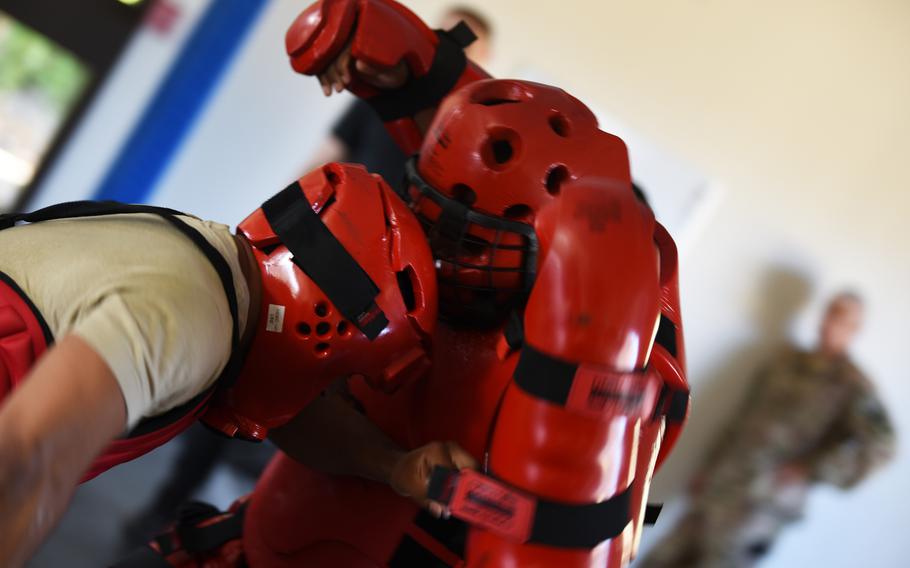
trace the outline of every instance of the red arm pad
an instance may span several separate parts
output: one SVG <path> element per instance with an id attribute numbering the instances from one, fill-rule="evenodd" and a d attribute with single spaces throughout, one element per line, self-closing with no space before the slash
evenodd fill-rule
<path id="1" fill-rule="evenodd" d="M 617 171 L 614 179 L 581 180 L 563 187 L 559 198 L 540 211 L 535 222 L 542 251 L 538 274 L 525 311 L 525 341 L 513 382 L 503 398 L 489 449 L 490 472 L 497 478 L 540 499 L 586 506 L 600 505 L 624 497 L 628 499 L 627 518 L 615 536 L 589 548 L 526 545 L 487 531 L 472 531 L 467 559 L 486 558 L 494 564 L 579 566 L 625 566 L 636 549 L 653 471 L 664 431 L 662 386 L 669 381 L 685 382 L 674 360 L 663 347 L 651 347 L 662 312 L 679 331 L 678 301 L 673 297 L 675 274 L 671 243 L 654 236 L 660 232 L 651 212 L 633 197 L 626 172 Z M 674 349 L 681 346 L 680 332 L 675 334 Z M 648 363 L 656 354 L 660 364 Z"/>

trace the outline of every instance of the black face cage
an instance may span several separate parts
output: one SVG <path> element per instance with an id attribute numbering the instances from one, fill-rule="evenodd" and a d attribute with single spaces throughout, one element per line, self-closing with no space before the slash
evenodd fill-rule
<path id="1" fill-rule="evenodd" d="M 473 210 L 467 205 L 443 194 L 424 180 L 417 170 L 417 155 L 405 163 L 406 182 L 418 192 L 417 197 L 409 192 L 410 205 L 428 237 L 432 252 L 437 265 L 439 287 L 448 287 L 456 291 L 449 300 L 458 303 L 447 310 L 446 299 L 441 299 L 441 307 L 450 319 L 454 314 L 463 315 L 474 323 L 480 318 L 498 319 L 525 301 L 535 280 L 539 247 L 537 234 L 531 225 L 490 215 Z M 501 251 L 513 251 L 519 253 L 521 261 L 514 267 L 494 265 Z M 494 274 L 512 273 L 519 275 L 520 285 L 510 289 L 496 284 Z M 429 219 L 419 211 L 422 199 L 431 199 L 440 209 L 440 216 L 435 220 Z M 478 280 L 485 284 L 467 283 L 460 275 L 460 268 L 478 272 L 482 275 Z M 491 241 L 468 233 L 472 225 L 494 231 Z M 522 245 L 503 244 L 503 237 L 509 233 L 521 236 Z M 480 264 L 465 261 L 464 257 L 474 257 L 486 251 L 486 263 Z M 443 264 L 453 268 L 450 274 L 439 271 Z M 470 306 L 459 300 L 463 296 L 471 297 Z M 502 301 L 503 296 L 515 299 Z"/>

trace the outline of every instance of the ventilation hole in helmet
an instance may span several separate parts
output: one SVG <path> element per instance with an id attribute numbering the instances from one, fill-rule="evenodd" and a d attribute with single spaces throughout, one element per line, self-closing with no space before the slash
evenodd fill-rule
<path id="1" fill-rule="evenodd" d="M 340 178 L 337 173 L 329 168 L 327 166 L 324 170 L 326 178 L 333 187 L 338 185 L 340 182 Z"/>
<path id="2" fill-rule="evenodd" d="M 416 306 L 416 298 L 413 280 L 412 277 L 413 273 L 412 269 L 409 267 L 404 270 L 396 272 L 398 286 L 407 310 L 409 312 L 413 310 Z"/>
<path id="3" fill-rule="evenodd" d="M 330 344 L 326 342 L 321 342 L 315 345 L 314 350 L 318 356 L 325 356 L 329 354 L 330 350 Z"/>
<path id="4" fill-rule="evenodd" d="M 531 213 L 531 209 L 528 205 L 524 204 L 515 204 L 508 207 L 504 210 L 503 214 L 506 218 L 513 219 L 522 219 L 528 217 Z"/>
<path id="5" fill-rule="evenodd" d="M 299 322 L 296 327 L 297 333 L 303 336 L 308 336 L 312 332 L 310 325 L 305 322 Z"/>
<path id="6" fill-rule="evenodd" d="M 565 116 L 559 113 L 552 114 L 548 121 L 551 128 L 556 134 L 562 137 L 568 137 L 570 132 L 570 126 L 568 121 Z"/>
<path id="7" fill-rule="evenodd" d="M 508 80 L 497 80 L 493 81 L 486 81 L 481 84 L 476 84 L 471 87 L 469 98 L 471 103 L 492 106 L 502 104 L 515 103 L 529 100 L 533 96 L 528 89 L 528 85 L 520 81 Z"/>
<path id="8" fill-rule="evenodd" d="M 347 336 L 349 333 L 349 326 L 346 321 L 342 321 L 337 324 L 336 330 L 337 328 L 337 333 L 341 336 Z"/>
<path id="9" fill-rule="evenodd" d="M 513 149 L 511 143 L 507 140 L 494 140 L 491 146 L 493 157 L 497 164 L 505 164 L 513 157 Z"/>
<path id="10" fill-rule="evenodd" d="M 481 105 L 490 107 L 502 105 L 507 104 L 514 104 L 522 101 L 502 98 L 490 98 L 485 100 L 476 101 L 476 103 Z"/>
<path id="11" fill-rule="evenodd" d="M 485 166 L 493 170 L 503 170 L 514 162 L 519 157 L 521 148 L 521 139 L 517 132 L 508 128 L 500 127 L 494 127 L 489 131 L 488 136 L 481 144 L 480 152 L 481 158 Z"/>
<path id="12" fill-rule="evenodd" d="M 547 174 L 545 184 L 547 191 L 552 195 L 556 195 L 560 192 L 562 184 L 569 180 L 569 171 L 564 165 L 558 165 L 552 167 Z"/>
<path id="13" fill-rule="evenodd" d="M 315 314 L 319 317 L 326 317 L 330 311 L 326 302 L 319 302 L 315 305 L 314 310 Z"/>
<path id="14" fill-rule="evenodd" d="M 476 200 L 476 192 L 468 186 L 464 184 L 457 184 L 452 187 L 452 195 L 455 200 L 465 205 L 470 206 L 474 204 Z"/>
<path id="15" fill-rule="evenodd" d="M 323 321 L 316 325 L 316 332 L 318 336 L 324 336 L 328 335 L 331 330 L 331 325 L 327 322 Z"/>

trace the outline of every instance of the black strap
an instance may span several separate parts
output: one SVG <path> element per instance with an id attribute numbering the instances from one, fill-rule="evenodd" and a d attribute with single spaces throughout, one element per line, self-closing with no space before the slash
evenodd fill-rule
<path id="1" fill-rule="evenodd" d="M 233 513 L 221 513 L 216 510 L 214 514 L 203 517 L 197 515 L 183 516 L 177 524 L 176 531 L 183 549 L 192 554 L 204 553 L 216 550 L 226 543 L 241 537 L 244 518 L 248 502 L 243 504 Z M 203 526 L 199 524 L 208 519 L 221 514 L 229 515 L 218 521 Z"/>
<path id="2" fill-rule="evenodd" d="M 197 554 L 215 551 L 227 542 L 241 537 L 244 517 L 248 503 L 243 504 L 233 513 L 221 520 L 203 527 L 197 525 L 216 516 L 229 513 L 221 513 L 217 508 L 204 503 L 192 502 L 182 507 L 175 531 L 180 541 L 180 549 L 192 554 Z M 109 568 L 172 568 L 172 564 L 164 558 L 177 551 L 168 532 L 153 539 L 159 546 L 160 552 L 146 545 L 136 549 Z"/>
<path id="3" fill-rule="evenodd" d="M 631 520 L 630 510 L 631 484 L 627 489 L 600 503 L 577 505 L 538 499 L 537 510 L 529 542 L 563 548 L 592 548 L 604 541 L 619 536 Z"/>
<path id="4" fill-rule="evenodd" d="M 521 348 L 524 342 L 524 334 L 522 314 L 517 310 L 513 310 L 510 314 L 503 330 L 504 336 L 509 347 L 513 351 Z"/>
<path id="5" fill-rule="evenodd" d="M 536 504 L 530 536 L 527 542 L 562 548 L 592 548 L 604 541 L 619 536 L 632 519 L 630 510 L 632 483 L 625 490 L 601 502 L 584 504 L 566 503 L 535 497 Z M 437 466 L 432 473 L 428 488 L 428 497 L 446 504 L 452 496 L 452 480 L 457 479 L 458 473 L 453 470 Z M 496 507 L 497 503 L 486 502 L 479 500 L 472 503 L 481 507 Z M 497 483 L 509 485 L 502 480 L 491 476 Z M 528 494 L 523 491 L 515 489 L 517 493 Z"/>
<path id="6" fill-rule="evenodd" d="M 401 88 L 366 99 L 384 122 L 392 121 L 411 116 L 422 110 L 436 106 L 455 86 L 466 68 L 467 62 L 463 49 L 477 38 L 472 31 L 463 21 L 449 31 L 435 30 L 439 41 L 429 70 L 425 75 L 409 81 Z"/>
<path id="7" fill-rule="evenodd" d="M 658 328 L 655 338 L 655 343 L 664 347 L 671 356 L 677 357 L 677 339 L 676 326 L 667 316 L 661 313 Z"/>
<path id="8" fill-rule="evenodd" d="M 9 228 L 18 222 L 35 223 L 50 220 L 135 213 L 148 213 L 162 216 L 171 215 L 182 215 L 182 213 L 171 209 L 153 206 L 125 204 L 113 201 L 75 201 L 56 204 L 28 213 L 0 215 L 0 231 Z"/>
<path id="9" fill-rule="evenodd" d="M 132 551 L 126 556 L 108 568 L 173 568 L 172 564 L 166 560 L 164 556 L 160 553 L 147 546 L 143 546 Z"/>
<path id="10" fill-rule="evenodd" d="M 687 391 L 671 389 L 665 384 L 661 391 L 656 409 L 656 415 L 661 415 L 665 416 L 667 421 L 673 423 L 683 422 L 685 420 L 690 402 L 690 393 Z"/>
<path id="11" fill-rule="evenodd" d="M 322 221 L 305 196 L 299 183 L 295 182 L 262 204 L 262 209 L 272 229 L 293 256 L 292 261 L 317 284 L 343 316 L 354 324 L 371 340 L 375 339 L 390 322 L 375 301 L 380 289 Z"/>
<path id="12" fill-rule="evenodd" d="M 519 360 L 513 375 L 514 383 L 525 391 L 535 397 L 565 406 L 578 368 L 578 364 L 558 359 L 537 350 L 525 342 L 522 346 Z M 664 383 L 655 409 L 654 419 L 664 415 L 668 422 L 681 422 L 685 419 L 689 403 L 689 394 L 687 390 L 672 389 Z"/>
<path id="13" fill-rule="evenodd" d="M 518 363 L 513 375 L 515 383 L 521 388 L 533 396 L 561 405 L 566 404 L 578 366 L 577 364 L 552 357 L 537 350 L 525 342 L 522 346 Z"/>
<path id="14" fill-rule="evenodd" d="M 645 512 L 643 522 L 648 525 L 654 525 L 657 521 L 660 514 L 663 508 L 663 504 L 647 504 Z"/>
<path id="15" fill-rule="evenodd" d="M 143 213 L 157 215 L 167 221 L 195 244 L 206 257 L 218 275 L 226 296 L 232 320 L 231 353 L 229 360 L 221 374 L 211 388 L 201 393 L 189 401 L 163 414 L 144 419 L 125 436 L 129 438 L 137 437 L 165 427 L 184 417 L 199 405 L 218 385 L 230 386 L 238 377 L 242 362 L 237 298 L 230 266 L 227 261 L 204 236 L 191 226 L 176 216 L 184 214 L 172 209 L 146 205 L 125 204 L 113 201 L 75 201 L 52 205 L 29 213 L 0 215 L 0 231 L 12 227 L 19 222 L 35 223 L 52 220 Z"/>

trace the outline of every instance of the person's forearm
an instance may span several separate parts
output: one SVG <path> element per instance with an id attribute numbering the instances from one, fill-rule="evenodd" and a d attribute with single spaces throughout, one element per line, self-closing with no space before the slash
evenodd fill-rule
<path id="1" fill-rule="evenodd" d="M 0 566 L 19 567 L 26 561 L 61 517 L 82 474 L 105 445 L 124 428 L 126 420 L 125 408 L 118 384 L 104 361 L 81 339 L 72 336 L 64 338 L 43 357 L 25 380 L 0 407 L 0 549 Z"/>
<path id="2" fill-rule="evenodd" d="M 56 479 L 51 470 L 52 464 L 44 464 L 44 450 L 20 442 L 16 425 L 7 420 L 0 420 L 0 431 L 3 435 L 0 439 L 0 532 L 0 557 L 4 566 L 16 567 L 24 564 L 62 514 L 76 480 L 69 483 L 64 479 Z M 71 491 L 64 491 L 67 486 Z"/>
<path id="3" fill-rule="evenodd" d="M 34 465 L 35 460 L 25 454 L 15 438 L 15 433 L 9 429 L 8 421 L 0 420 L 0 432 L 4 432 L 0 439 L 0 530 L 11 535 L 29 534 L 32 510 L 24 504 L 35 500 L 34 495 L 36 491 L 35 484 L 37 469 Z M 10 566 L 18 566 L 23 565 L 31 549 L 20 548 L 18 540 L 0 534 L 0 559 Z"/>
<path id="4" fill-rule="evenodd" d="M 328 473 L 358 476 L 388 484 L 390 472 L 405 453 L 368 419 L 352 408 L 338 394 L 325 394 L 313 402 L 288 424 L 272 432 L 270 438 L 289 456 L 306 465 Z"/>

